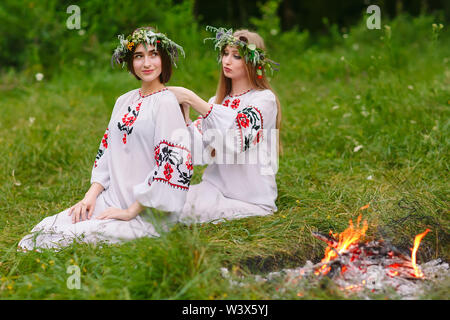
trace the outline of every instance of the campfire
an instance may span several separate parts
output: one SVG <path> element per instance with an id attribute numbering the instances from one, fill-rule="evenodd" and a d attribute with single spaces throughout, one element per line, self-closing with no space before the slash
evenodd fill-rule
<path id="1" fill-rule="evenodd" d="M 415 237 L 414 246 L 411 250 L 411 257 L 407 256 L 391 245 L 381 240 L 366 242 L 359 241 L 365 236 L 368 226 L 366 220 L 360 227 L 362 215 L 359 215 L 356 226 L 354 226 L 352 220 L 349 221 L 349 227 L 340 234 L 333 234 L 331 230 L 328 236 L 318 233 L 313 233 L 313 236 L 327 243 L 328 247 L 326 248 L 325 255 L 321 262 L 321 266 L 315 270 L 314 275 L 326 275 L 330 272 L 341 272 L 342 274 L 360 272 L 365 273 L 370 266 L 383 266 L 388 276 L 394 277 L 396 276 L 408 279 L 420 278 L 424 278 L 424 274 L 416 264 L 416 254 L 422 238 L 431 230 L 428 229 Z"/>
<path id="2" fill-rule="evenodd" d="M 321 278 L 328 277 L 332 279 L 342 291 L 356 293 L 361 297 L 370 299 L 370 293 L 386 293 L 390 288 L 403 299 L 418 299 L 430 283 L 437 282 L 449 276 L 449 265 L 438 259 L 430 261 L 419 266 L 417 262 L 416 255 L 422 240 L 430 230 L 430 228 L 415 236 L 410 255 L 392 245 L 389 241 L 379 240 L 363 241 L 368 227 L 367 223 L 360 214 L 355 224 L 350 219 L 348 228 L 338 234 L 331 231 L 327 234 L 313 232 L 312 236 L 328 244 L 324 256 L 320 263 L 314 264 L 309 261 L 302 267 L 294 269 L 283 269 L 282 271 L 272 272 L 263 277 L 258 275 L 254 277 L 256 281 L 270 282 L 274 281 L 278 282 L 280 277 L 284 278 L 280 293 L 293 286 L 301 290 L 318 283 Z M 244 286 L 244 283 L 232 280 L 227 270 L 223 268 L 222 272 L 223 276 L 230 279 L 230 284 Z M 303 296 L 300 290 L 297 296 Z"/>

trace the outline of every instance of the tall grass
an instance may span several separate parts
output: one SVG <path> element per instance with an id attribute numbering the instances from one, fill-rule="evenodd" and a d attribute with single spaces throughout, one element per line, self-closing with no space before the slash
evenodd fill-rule
<path id="1" fill-rule="evenodd" d="M 382 237 L 407 250 L 411 245 L 415 235 L 427 228 L 433 229 L 425 238 L 419 250 L 419 263 L 438 257 L 449 260 L 448 180 L 450 51 L 448 31 L 445 27 L 438 39 L 433 41 L 432 23 L 440 23 L 428 15 L 415 18 L 401 16 L 389 22 L 390 38 L 385 30 L 367 30 L 363 22 L 342 34 L 316 42 L 305 32 L 291 31 L 268 39 L 272 59 L 281 62 L 281 71 L 271 79 L 283 107 L 282 137 L 284 149 L 277 178 L 279 211 L 272 216 L 188 227 L 177 226 L 157 239 L 140 239 L 120 245 L 102 246 L 75 244 L 59 252 L 50 251 L 23 253 L 15 251 L 18 242 L 41 218 L 60 212 L 80 199 L 89 186 L 90 170 L 115 98 L 139 85 L 133 77 L 120 70 L 110 70 L 106 56 L 102 65 L 68 66 L 53 74 L 39 83 L 28 73 L 9 72 L 2 75 L 0 133 L 0 297 L 8 299 L 269 299 L 281 295 L 273 285 L 248 282 L 246 287 L 233 287 L 220 276 L 220 267 L 227 267 L 236 275 L 259 273 L 301 265 L 308 260 L 319 261 L 325 247 L 311 236 L 311 231 L 341 231 L 361 213 L 369 223 L 368 237 Z M 184 85 L 207 99 L 214 94 L 217 77 L 216 55 L 207 45 L 186 41 L 187 57 L 175 71 L 171 85 Z M 323 285 L 304 293 L 303 299 L 345 298 L 331 283 L 325 279 Z M 81 290 L 69 290 L 66 285 L 68 265 L 78 265 L 81 271 Z M 444 282 L 424 297 L 443 299 L 449 282 Z M 280 297 L 297 300 L 296 293 L 288 290 Z M 198 168 L 193 183 L 199 182 L 203 168 Z M 366 211 L 359 210 L 364 204 L 371 204 Z"/>

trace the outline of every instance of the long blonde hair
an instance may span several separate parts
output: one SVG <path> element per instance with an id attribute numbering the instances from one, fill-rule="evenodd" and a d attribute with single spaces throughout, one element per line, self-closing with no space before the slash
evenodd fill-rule
<path id="1" fill-rule="evenodd" d="M 281 121 L 282 117 L 281 110 L 281 105 L 277 95 L 272 88 L 266 77 L 265 71 L 263 69 L 263 74 L 261 78 L 258 79 L 256 67 L 250 61 L 246 63 L 247 74 L 252 86 L 258 90 L 270 89 L 276 97 L 277 109 L 276 124 L 278 145 L 277 148 L 279 152 L 282 152 L 282 147 L 279 135 L 281 128 Z M 237 30 L 233 33 L 233 36 L 249 44 L 255 44 L 257 48 L 265 50 L 264 41 L 260 35 L 245 29 Z M 225 97 L 227 95 L 231 93 L 232 85 L 231 79 L 226 77 L 225 77 L 222 67 L 221 70 L 221 74 L 216 92 L 215 103 L 221 104 Z M 223 51 L 226 48 L 222 48 Z"/>

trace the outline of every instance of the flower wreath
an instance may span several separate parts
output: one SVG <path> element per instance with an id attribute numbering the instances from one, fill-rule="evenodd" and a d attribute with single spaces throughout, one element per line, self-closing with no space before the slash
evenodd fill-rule
<path id="1" fill-rule="evenodd" d="M 183 48 L 171 40 L 163 33 L 156 33 L 149 29 L 141 28 L 124 38 L 124 35 L 118 35 L 119 43 L 112 56 L 111 62 L 114 66 L 114 62 L 123 66 L 124 68 L 126 59 L 133 51 L 136 45 L 142 43 L 146 49 L 146 44 L 154 45 L 156 49 L 160 45 L 168 54 L 175 68 L 178 60 L 179 52 L 185 57 L 185 54 Z"/>
<path id="2" fill-rule="evenodd" d="M 241 56 L 245 57 L 246 63 L 251 62 L 257 69 L 257 76 L 261 79 L 263 74 L 263 70 L 270 70 L 273 75 L 273 70 L 278 71 L 279 69 L 275 67 L 281 65 L 272 60 L 268 59 L 265 52 L 261 49 L 257 48 L 255 44 L 250 44 L 237 38 L 233 36 L 233 30 L 231 29 L 227 30 L 227 29 L 221 27 L 217 28 L 211 26 L 207 26 L 206 29 L 216 33 L 215 38 L 207 38 L 203 41 L 209 40 L 213 40 L 215 44 L 214 49 L 219 49 L 219 53 L 218 60 L 220 64 L 221 58 L 221 53 L 222 49 L 228 45 L 237 47 Z"/>

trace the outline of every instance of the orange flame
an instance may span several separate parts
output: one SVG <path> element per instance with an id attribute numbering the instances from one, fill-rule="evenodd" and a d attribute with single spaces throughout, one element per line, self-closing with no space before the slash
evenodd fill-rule
<path id="1" fill-rule="evenodd" d="M 420 244 L 420 243 L 423 238 L 430 230 L 431 229 L 426 229 L 423 233 L 416 235 L 414 242 L 414 247 L 410 249 L 412 250 L 411 259 L 412 265 L 414 269 L 414 276 L 418 278 L 422 278 L 424 275 L 422 271 L 420 270 L 416 264 L 416 253 Z"/>
<path id="2" fill-rule="evenodd" d="M 315 276 L 320 274 L 325 275 L 332 269 L 326 263 L 337 258 L 339 254 L 343 252 L 349 248 L 353 244 L 357 243 L 360 238 L 364 236 L 366 231 L 368 227 L 366 219 L 363 221 L 363 225 L 361 228 L 359 227 L 361 220 L 361 215 L 358 216 L 356 229 L 353 225 L 352 219 L 349 222 L 349 227 L 341 233 L 339 235 L 339 240 L 337 246 L 334 248 L 330 246 L 326 247 L 325 256 L 321 262 L 324 263 L 319 269 L 315 271 Z"/>

